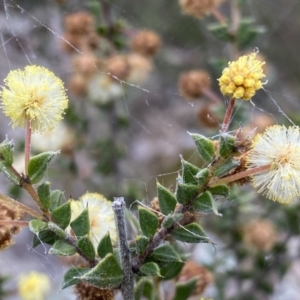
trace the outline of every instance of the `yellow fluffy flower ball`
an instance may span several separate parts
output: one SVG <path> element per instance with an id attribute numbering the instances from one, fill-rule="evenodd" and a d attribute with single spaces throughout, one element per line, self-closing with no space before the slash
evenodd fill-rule
<path id="1" fill-rule="evenodd" d="M 44 67 L 33 65 L 29 66 L 26 66 L 24 70 L 16 70 L 10 71 L 4 82 L 5 84 L 0 93 L 2 100 L 2 107 L 5 115 L 11 118 L 13 127 L 25 127 L 29 120 L 33 132 L 44 132 L 53 129 L 62 118 L 62 115 L 67 107 L 68 101 L 64 87 L 63 82 L 50 71 Z"/>
<path id="2" fill-rule="evenodd" d="M 49 278 L 46 274 L 33 271 L 27 274 L 22 274 L 20 278 L 19 277 L 18 288 L 19 294 L 21 299 L 24 300 L 38 300 L 45 299 L 46 294 L 50 293 L 51 287 L 51 283 Z"/>
<path id="3" fill-rule="evenodd" d="M 260 89 L 262 85 L 261 79 L 265 77 L 262 67 L 264 63 L 256 59 L 256 52 L 249 55 L 241 56 L 237 61 L 229 62 L 228 67 L 223 70 L 222 75 L 218 80 L 220 88 L 222 94 L 232 97 L 236 99 L 249 100 L 255 95 L 256 91 Z"/>
<path id="4" fill-rule="evenodd" d="M 114 215 L 112 207 L 112 202 L 108 201 L 103 195 L 95 193 L 86 193 L 78 199 L 80 200 L 71 200 L 71 221 L 75 220 L 86 208 L 88 209 L 90 226 L 90 231 L 88 236 L 93 244 L 96 251 L 99 243 L 103 236 L 108 232 L 110 233 L 110 237 L 113 243 L 117 241 L 117 233 L 114 219 Z M 69 234 L 73 235 L 70 225 L 67 229 Z"/>

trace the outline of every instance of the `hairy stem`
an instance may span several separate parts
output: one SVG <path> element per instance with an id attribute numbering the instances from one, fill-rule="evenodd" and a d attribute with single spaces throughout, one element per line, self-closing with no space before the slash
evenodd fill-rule
<path id="1" fill-rule="evenodd" d="M 221 133 L 225 133 L 228 129 L 231 119 L 235 102 L 235 99 L 233 98 L 231 98 L 226 109 L 226 111 L 223 122 L 221 130 Z"/>
<path id="2" fill-rule="evenodd" d="M 115 215 L 116 224 L 117 228 L 119 245 L 120 251 L 120 257 L 122 268 L 124 274 L 124 278 L 121 286 L 121 290 L 124 300 L 134 300 L 134 275 L 132 269 L 131 255 L 129 247 L 127 241 L 127 237 L 125 219 L 125 203 L 124 198 L 120 197 L 120 198 L 115 197 L 112 205 Z"/>

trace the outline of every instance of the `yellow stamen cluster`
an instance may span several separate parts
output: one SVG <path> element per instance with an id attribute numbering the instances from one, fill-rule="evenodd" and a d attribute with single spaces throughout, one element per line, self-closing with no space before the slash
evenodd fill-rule
<path id="1" fill-rule="evenodd" d="M 262 85 L 261 79 L 265 77 L 262 67 L 264 63 L 256 59 L 256 52 L 251 54 L 240 57 L 237 61 L 229 62 L 228 67 L 223 70 L 222 75 L 218 80 L 221 92 L 225 95 L 232 97 L 236 99 L 249 100 L 255 95 L 256 91 L 260 89 Z"/>
<path id="2" fill-rule="evenodd" d="M 31 125 L 33 132 L 42 132 L 52 130 L 55 126 L 62 118 L 62 114 L 67 107 L 68 101 L 63 84 L 63 82 L 50 71 L 43 67 L 33 65 L 31 66 L 26 66 L 24 70 L 15 70 L 10 72 L 4 81 L 5 85 L 0 92 L 4 114 L 11 118 L 13 127 L 25 127 L 28 121 L 31 121 Z"/>

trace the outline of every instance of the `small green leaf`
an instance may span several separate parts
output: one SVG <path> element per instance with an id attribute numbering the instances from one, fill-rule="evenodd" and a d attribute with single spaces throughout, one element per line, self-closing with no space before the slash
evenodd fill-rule
<path id="1" fill-rule="evenodd" d="M 215 201 L 212 195 L 209 191 L 207 191 L 203 193 L 198 197 L 197 197 L 193 203 L 193 209 L 198 212 L 201 213 L 207 214 L 214 213 L 218 216 L 218 212 L 215 206 Z"/>
<path id="2" fill-rule="evenodd" d="M 14 172 L 11 167 L 12 166 L 8 164 L 4 161 L 1 161 L 0 159 L 0 172 L 1 172 L 15 185 L 20 185 L 20 179 Z"/>
<path id="3" fill-rule="evenodd" d="M 44 209 L 49 210 L 50 206 L 50 182 L 47 181 L 38 186 L 37 191 L 40 201 L 41 202 Z"/>
<path id="4" fill-rule="evenodd" d="M 220 156 L 224 158 L 228 156 L 233 152 L 236 139 L 235 137 L 227 133 L 222 133 L 220 136 L 220 141 L 219 152 Z"/>
<path id="5" fill-rule="evenodd" d="M 85 208 L 83 212 L 74 220 L 70 223 L 70 225 L 74 232 L 77 237 L 81 237 L 84 236 L 89 233 L 90 229 L 90 225 L 89 218 L 88 208 Z"/>
<path id="6" fill-rule="evenodd" d="M 10 141 L 6 138 L 0 145 L 0 159 L 5 161 L 4 162 L 9 166 L 10 166 L 13 164 L 14 154 L 14 144 L 13 140 Z"/>
<path id="7" fill-rule="evenodd" d="M 198 224 L 194 222 L 185 226 L 175 229 L 171 234 L 174 239 L 184 242 L 189 243 L 208 243 L 209 239 L 206 235 L 204 231 L 199 224 Z"/>
<path id="8" fill-rule="evenodd" d="M 153 251 L 151 255 L 151 257 L 159 261 L 168 262 L 181 261 L 180 257 L 178 254 L 171 245 L 167 244 L 160 246 Z"/>
<path id="9" fill-rule="evenodd" d="M 123 278 L 123 273 L 113 254 L 109 253 L 105 258 L 101 259 L 97 265 L 88 272 L 81 276 L 80 275 L 80 279 L 88 282 L 94 286 L 100 288 L 110 289 L 119 287 L 122 282 Z"/>
<path id="10" fill-rule="evenodd" d="M 183 216 L 183 214 L 181 213 L 175 213 L 171 214 L 166 217 L 165 218 L 162 223 L 162 227 L 167 228 L 169 228 L 175 224 L 180 221 L 180 220 Z"/>
<path id="11" fill-rule="evenodd" d="M 221 177 L 225 175 L 232 170 L 236 168 L 239 164 L 240 163 L 236 160 L 231 158 L 229 158 L 221 165 L 217 168 L 216 169 L 213 174 L 217 177 Z"/>
<path id="12" fill-rule="evenodd" d="M 48 151 L 50 152 L 45 152 L 32 157 L 29 162 L 28 167 L 28 172 L 29 178 L 32 184 L 35 184 L 42 180 L 43 177 L 47 171 L 48 167 L 49 164 L 54 157 L 58 152 Z"/>
<path id="13" fill-rule="evenodd" d="M 147 278 L 141 278 L 137 283 L 134 289 L 134 300 L 140 300 L 145 298 L 149 300 L 153 300 L 154 291 L 154 287 L 152 282 Z"/>
<path id="14" fill-rule="evenodd" d="M 51 191 L 50 198 L 50 210 L 51 212 L 59 206 L 61 205 L 62 195 L 63 195 L 62 191 L 58 190 L 53 190 L 55 191 Z"/>
<path id="15" fill-rule="evenodd" d="M 53 231 L 49 230 L 42 230 L 44 231 L 40 231 L 38 235 L 34 235 L 33 242 L 33 248 L 37 247 L 39 244 L 44 243 L 51 245 L 53 245 L 57 239 L 58 238 L 56 234 Z"/>
<path id="16" fill-rule="evenodd" d="M 136 250 L 138 254 L 140 254 L 144 253 L 149 242 L 149 238 L 145 236 L 137 236 L 135 240 L 136 242 Z"/>
<path id="17" fill-rule="evenodd" d="M 209 192 L 214 195 L 220 195 L 226 197 L 228 197 L 230 192 L 230 190 L 228 186 L 226 185 L 220 185 L 212 187 L 209 188 Z"/>
<path id="18" fill-rule="evenodd" d="M 209 172 L 208 168 L 205 168 L 201 170 L 196 174 L 196 176 L 199 187 L 203 187 L 208 181 L 209 177 Z"/>
<path id="19" fill-rule="evenodd" d="M 141 272 L 147 276 L 161 276 L 160 273 L 160 269 L 158 265 L 156 263 L 152 262 L 149 262 L 144 264 L 139 268 L 140 272 Z"/>
<path id="20" fill-rule="evenodd" d="M 209 139 L 202 135 L 198 134 L 189 133 L 190 135 L 193 139 L 196 145 L 198 152 L 203 160 L 208 163 L 209 163 L 214 159 L 215 155 L 215 149 L 213 141 Z"/>
<path id="21" fill-rule="evenodd" d="M 99 256 L 99 257 L 103 258 L 104 257 L 108 254 L 113 252 L 112 242 L 111 241 L 110 234 L 111 233 L 107 232 L 100 241 L 98 245 L 97 252 Z"/>
<path id="22" fill-rule="evenodd" d="M 70 269 L 65 273 L 62 284 L 62 289 L 64 289 L 70 286 L 77 284 L 82 280 L 78 279 L 90 270 L 90 268 L 79 268 L 75 267 Z"/>
<path id="23" fill-rule="evenodd" d="M 29 222 L 29 227 L 30 231 L 36 234 L 39 234 L 40 231 L 45 230 L 48 226 L 49 225 L 45 222 L 40 220 L 34 219 Z"/>
<path id="24" fill-rule="evenodd" d="M 197 278 L 193 278 L 186 282 L 182 283 L 177 283 L 175 287 L 176 287 L 175 295 L 173 299 L 174 300 L 186 300 L 190 297 L 192 293 L 195 288 L 196 284 L 199 279 L 199 277 L 195 277 Z"/>
<path id="25" fill-rule="evenodd" d="M 165 264 L 162 268 L 161 266 L 160 271 L 161 275 L 163 278 L 163 280 L 169 280 L 175 278 L 180 273 L 182 269 L 185 264 L 184 262 L 177 262 L 175 261 L 173 262 Z"/>
<path id="26" fill-rule="evenodd" d="M 75 254 L 76 252 L 76 248 L 71 245 L 67 244 L 65 241 L 61 240 L 57 240 L 52 246 L 49 251 L 48 253 L 53 255 L 66 256 L 70 256 Z"/>
<path id="27" fill-rule="evenodd" d="M 49 230 L 53 231 L 57 236 L 63 239 L 65 239 L 67 236 L 66 232 L 62 229 L 56 224 L 52 222 L 49 222 L 48 225 Z"/>
<path id="28" fill-rule="evenodd" d="M 188 184 L 197 185 L 198 183 L 196 176 L 195 178 L 196 174 L 201 170 L 199 168 L 192 164 L 188 162 L 181 158 L 182 169 L 182 173 L 183 183 Z"/>
<path id="29" fill-rule="evenodd" d="M 192 200 L 198 195 L 199 191 L 199 187 L 194 185 L 192 185 L 184 184 L 178 181 L 177 183 L 176 192 L 176 196 L 177 202 L 179 202 L 181 204 L 185 204 L 190 201 Z"/>
<path id="30" fill-rule="evenodd" d="M 157 183 L 157 190 L 159 205 L 162 214 L 167 215 L 174 211 L 175 208 L 177 203 L 176 199 L 173 193 L 171 193 L 168 189 L 163 186 L 158 182 Z"/>
<path id="31" fill-rule="evenodd" d="M 96 254 L 95 251 L 93 244 L 89 238 L 87 237 L 84 237 L 80 238 L 77 244 L 78 248 L 81 249 L 81 250 L 88 258 L 92 260 L 94 259 Z"/>
<path id="32" fill-rule="evenodd" d="M 218 39 L 222 41 L 227 41 L 227 42 L 231 40 L 232 39 L 230 35 L 228 29 L 228 25 L 226 24 L 214 23 L 207 25 L 208 30 Z"/>
<path id="33" fill-rule="evenodd" d="M 64 229 L 69 225 L 71 218 L 71 210 L 70 201 L 69 201 L 65 203 L 53 210 L 52 215 L 56 222 L 58 226 Z"/>
<path id="34" fill-rule="evenodd" d="M 159 221 L 158 216 L 149 210 L 142 207 L 140 207 L 138 208 L 139 216 L 139 220 L 142 232 L 144 233 L 144 235 L 150 238 L 152 238 L 154 235 L 158 227 Z"/>

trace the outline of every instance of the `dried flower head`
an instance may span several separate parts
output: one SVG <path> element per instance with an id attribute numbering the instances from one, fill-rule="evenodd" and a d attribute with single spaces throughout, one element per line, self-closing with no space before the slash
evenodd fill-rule
<path id="1" fill-rule="evenodd" d="M 210 79 L 210 75 L 206 72 L 202 70 L 193 70 L 195 71 L 190 71 L 182 74 L 179 79 L 179 91 L 182 96 L 187 99 L 195 99 L 200 98 L 203 94 L 203 90 L 209 88 L 211 84 Z"/>
<path id="2" fill-rule="evenodd" d="M 141 84 L 145 82 L 148 79 L 149 75 L 153 68 L 152 62 L 148 59 L 145 57 L 135 53 L 130 53 L 127 57 L 130 68 L 130 72 L 126 80 L 130 82 L 131 83 L 137 84 Z"/>
<path id="3" fill-rule="evenodd" d="M 180 282 L 185 282 L 197 276 L 198 278 L 195 288 L 193 291 L 193 295 L 201 295 L 207 287 L 213 281 L 213 277 L 210 271 L 204 267 L 198 264 L 194 261 L 191 260 L 186 262 L 179 276 L 177 281 Z"/>
<path id="4" fill-rule="evenodd" d="M 117 78 L 118 80 L 122 80 L 126 79 L 130 72 L 130 66 L 127 57 L 122 55 L 116 55 L 107 59 L 105 63 L 105 68 L 107 73 L 112 76 Z"/>
<path id="5" fill-rule="evenodd" d="M 200 18 L 211 13 L 220 3 L 222 1 L 218 0 L 179 0 L 179 3 L 182 9 L 185 14 Z"/>
<path id="6" fill-rule="evenodd" d="M 13 244 L 12 235 L 17 233 L 22 229 L 18 226 L 10 225 L 4 225 L 0 224 L 0 250 L 3 250 L 7 248 L 11 245 Z M 7 204 L 3 201 L 0 201 L 0 221 L 10 221 L 19 220 L 21 216 L 21 212 L 15 207 L 12 207 Z"/>
<path id="7" fill-rule="evenodd" d="M 93 76 L 97 71 L 97 65 L 98 61 L 97 57 L 94 54 L 90 53 L 92 54 L 82 55 L 74 55 L 72 58 L 72 63 L 74 71 L 83 75 L 85 78 L 89 78 Z"/>
<path id="8" fill-rule="evenodd" d="M 88 84 L 89 84 L 89 80 L 81 74 L 79 73 L 75 73 L 70 79 L 68 83 L 68 89 L 75 95 L 81 97 L 79 96 L 84 96 L 87 90 Z"/>
<path id="9" fill-rule="evenodd" d="M 108 201 L 103 195 L 95 193 L 86 193 L 77 200 L 71 200 L 71 221 L 75 220 L 86 208 L 88 209 L 90 225 L 89 237 L 92 242 L 94 246 L 96 251 L 99 243 L 102 237 L 109 231 L 112 242 L 116 242 L 117 238 L 117 235 L 114 218 L 114 214 L 112 208 L 112 202 Z M 67 230 L 72 235 L 72 231 L 69 226 Z"/>
<path id="10" fill-rule="evenodd" d="M 50 71 L 43 67 L 33 65 L 29 66 L 26 66 L 24 70 L 18 70 L 10 71 L 8 75 L 4 81 L 5 85 L 0 93 L 2 100 L 2 107 L 4 111 L 4 114 L 11 118 L 13 126 L 25 127 L 28 121 L 31 121 L 31 125 L 33 132 L 42 132 L 53 129 L 62 118 L 62 115 L 67 107 L 68 101 L 64 87 L 63 82 Z"/>
<path id="11" fill-rule="evenodd" d="M 45 296 L 50 292 L 51 288 L 51 283 L 49 278 L 46 274 L 33 271 L 31 272 L 26 274 L 22 274 L 20 278 L 19 279 L 18 286 L 19 294 L 22 300 L 38 300 L 45 299 Z"/>
<path id="12" fill-rule="evenodd" d="M 161 45 L 161 40 L 157 33 L 153 31 L 149 30 L 142 30 L 137 33 L 133 38 L 131 42 L 131 48 L 132 48 L 134 52 L 136 52 L 141 55 L 148 57 L 150 56 L 154 56 L 158 51 Z"/>
<path id="13" fill-rule="evenodd" d="M 77 295 L 79 300 L 113 300 L 114 298 L 114 293 L 112 290 L 104 289 L 100 289 L 95 287 L 88 283 L 84 282 L 79 282 L 81 283 L 76 284 L 74 290 L 75 294 Z"/>
<path id="14" fill-rule="evenodd" d="M 277 235 L 273 225 L 269 220 L 252 220 L 251 222 L 246 225 L 243 229 L 243 236 L 245 241 L 248 245 L 257 249 L 257 250 L 266 252 L 272 249 L 272 248 L 276 242 L 277 238 Z"/>
<path id="15" fill-rule="evenodd" d="M 270 168 L 254 175 L 252 175 L 252 183 L 259 193 L 261 193 L 271 200 L 287 204 L 291 202 L 296 198 L 300 196 L 300 131 L 299 127 L 293 126 L 286 128 L 285 126 L 273 125 L 275 126 L 268 127 L 264 133 L 256 135 L 252 142 L 252 147 L 247 156 L 247 167 L 250 169 L 265 166 L 270 166 Z"/>
<path id="16" fill-rule="evenodd" d="M 223 70 L 222 75 L 218 80 L 221 92 L 225 95 L 232 97 L 236 99 L 249 100 L 255 95 L 256 91 L 260 89 L 262 85 L 261 79 L 265 77 L 262 67 L 264 63 L 256 59 L 256 52 L 249 55 L 241 56 L 238 60 L 233 62 L 229 62 L 228 67 Z"/>
<path id="17" fill-rule="evenodd" d="M 90 13 L 82 11 L 80 11 L 67 15 L 65 18 L 64 23 L 66 31 L 73 34 L 83 35 L 87 34 L 93 30 L 94 26 L 94 19 L 92 15 Z"/>

